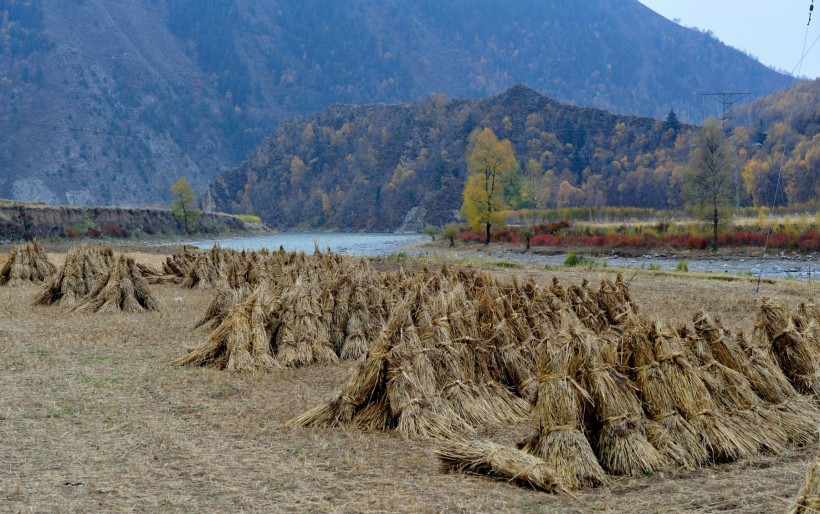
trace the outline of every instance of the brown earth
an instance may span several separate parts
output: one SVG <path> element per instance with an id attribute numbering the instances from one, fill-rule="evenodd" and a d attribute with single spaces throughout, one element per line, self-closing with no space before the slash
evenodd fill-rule
<path id="1" fill-rule="evenodd" d="M 0 510 L 12 512 L 178 511 L 351 512 L 783 512 L 796 493 L 813 456 L 810 449 L 794 449 L 781 456 L 763 456 L 730 465 L 637 478 L 615 479 L 610 487 L 580 492 L 575 501 L 480 477 L 439 473 L 432 442 L 407 442 L 394 433 L 367 433 L 350 429 L 322 430 L 284 427 L 284 421 L 333 396 L 352 368 L 352 363 L 243 375 L 203 368 L 175 368 L 167 363 L 205 340 L 207 333 L 190 329 L 210 300 L 211 292 L 152 285 L 165 308 L 159 313 L 103 315 L 67 313 L 55 308 L 28 306 L 37 288 L 0 288 L 0 477 Z M 643 313 L 668 319 L 687 320 L 700 307 L 708 309 L 730 327 L 750 329 L 754 311 L 754 285 L 746 281 L 722 282 L 698 278 L 646 275 L 632 285 L 633 295 Z M 549 281 L 554 274 L 566 285 L 588 278 L 594 284 L 607 271 L 548 271 L 527 266 L 515 270 L 496 268 L 497 273 L 533 276 L 537 281 Z M 813 293 L 810 285 L 789 280 L 764 285 L 764 293 L 793 307 Z M 515 426 L 482 434 L 503 443 L 515 443 L 528 427 Z M 163 255 L 140 253 L 136 260 L 157 265 Z M 377 267 L 397 267 L 396 263 L 380 262 Z"/>

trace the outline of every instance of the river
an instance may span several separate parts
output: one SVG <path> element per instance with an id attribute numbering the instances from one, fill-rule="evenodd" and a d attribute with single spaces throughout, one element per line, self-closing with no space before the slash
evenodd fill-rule
<path id="1" fill-rule="evenodd" d="M 508 247 L 492 245 L 488 248 L 479 247 L 474 251 L 466 250 L 462 247 L 451 253 L 446 247 L 418 248 L 420 244 L 430 239 L 426 236 L 418 234 L 368 233 L 281 233 L 276 235 L 248 238 L 192 241 L 185 243 L 207 249 L 216 243 L 225 248 L 256 250 L 263 248 L 278 250 L 280 245 L 287 251 L 312 253 L 316 246 L 323 252 L 329 248 L 335 253 L 357 256 L 384 256 L 401 252 L 417 256 L 429 255 L 493 259 L 501 259 L 528 264 L 558 266 L 563 265 L 566 254 L 545 254 L 512 250 Z M 818 254 L 811 254 L 791 256 L 783 254 L 770 255 L 765 261 L 759 257 L 725 257 L 683 258 L 672 255 L 648 255 L 640 257 L 626 257 L 614 255 L 606 257 L 591 257 L 597 262 L 611 268 L 648 269 L 675 270 L 681 261 L 686 261 L 689 271 L 700 273 L 722 273 L 759 276 L 766 278 L 790 278 L 805 281 L 817 281 L 820 269 Z"/>
<path id="2" fill-rule="evenodd" d="M 429 238 L 420 234 L 364 233 L 281 233 L 273 235 L 249 238 L 194 241 L 185 243 L 203 248 L 208 248 L 218 243 L 221 247 L 242 250 L 258 250 L 264 248 L 271 250 L 278 250 L 281 245 L 286 251 L 312 253 L 317 246 L 323 252 L 329 248 L 334 253 L 357 256 L 383 256 L 401 252 L 404 247 L 418 244 Z"/>

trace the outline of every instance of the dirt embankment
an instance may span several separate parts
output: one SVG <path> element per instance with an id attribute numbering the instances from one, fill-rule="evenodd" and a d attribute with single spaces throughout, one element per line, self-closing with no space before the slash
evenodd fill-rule
<path id="1" fill-rule="evenodd" d="M 28 203 L 0 201 L 0 242 L 38 238 L 108 237 L 125 238 L 135 234 L 144 237 L 157 237 L 180 235 L 180 227 L 170 209 L 147 208 L 52 206 L 40 203 Z M 238 233 L 243 234 L 265 232 L 264 227 L 249 224 L 233 216 L 217 213 L 202 213 L 194 234 L 219 234 Z"/>

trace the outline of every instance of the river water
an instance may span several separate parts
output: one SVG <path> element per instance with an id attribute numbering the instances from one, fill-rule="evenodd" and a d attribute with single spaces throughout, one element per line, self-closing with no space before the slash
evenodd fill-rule
<path id="1" fill-rule="evenodd" d="M 426 236 L 417 234 L 369 233 L 282 233 L 268 236 L 248 238 L 193 241 L 186 243 L 206 249 L 217 243 L 224 248 L 255 250 L 263 248 L 277 251 L 281 245 L 286 251 L 312 253 L 317 246 L 323 252 L 329 248 L 335 253 L 357 256 L 384 256 L 401 252 L 419 256 L 443 256 L 500 259 L 529 264 L 557 266 L 563 265 L 566 254 L 543 254 L 535 252 L 523 252 L 500 246 L 480 247 L 474 251 L 461 249 L 453 254 L 446 247 L 418 248 L 420 244 L 430 239 Z M 611 268 L 647 269 L 651 267 L 663 270 L 674 270 L 681 261 L 686 261 L 689 271 L 700 273 L 720 273 L 759 276 L 766 278 L 789 278 L 813 282 L 820 279 L 820 261 L 818 253 L 802 255 L 771 255 L 765 259 L 750 257 L 683 258 L 672 255 L 647 255 L 640 257 L 626 257 L 614 255 L 606 257 L 592 257 L 592 259 Z"/>
<path id="2" fill-rule="evenodd" d="M 343 233 L 282 233 L 268 236 L 237 239 L 225 239 L 201 241 L 196 241 L 185 243 L 207 249 L 217 243 L 224 248 L 255 250 L 266 248 L 273 251 L 281 247 L 290 252 L 298 252 L 313 253 L 317 246 L 323 253 L 329 248 L 334 253 L 357 256 L 383 256 L 402 252 L 404 247 L 418 244 L 429 238 L 422 235 L 414 234 Z"/>

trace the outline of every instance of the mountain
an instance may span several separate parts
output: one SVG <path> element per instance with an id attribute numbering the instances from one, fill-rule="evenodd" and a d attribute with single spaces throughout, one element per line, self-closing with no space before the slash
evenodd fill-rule
<path id="1" fill-rule="evenodd" d="M 168 202 L 170 185 L 182 175 L 201 193 L 219 172 L 237 164 L 284 119 L 317 111 L 335 103 L 414 102 L 438 92 L 453 97 L 477 98 L 499 93 L 520 82 L 563 102 L 661 118 L 673 108 L 686 120 L 699 121 L 691 99 L 697 92 L 748 91 L 751 99 L 788 86 L 791 80 L 704 33 L 675 25 L 634 0 L 465 0 L 400 2 L 396 0 L 301 1 L 267 0 L 0 0 L 0 170 L 0 197 L 56 203 L 137 205 Z"/>
<path id="2" fill-rule="evenodd" d="M 503 94 L 484 100 L 448 100 L 441 95 L 413 105 L 333 106 L 309 117 L 286 121 L 237 168 L 220 175 L 210 190 L 218 210 L 255 213 L 279 228 L 323 228 L 388 231 L 400 226 L 410 211 L 423 222 L 440 224 L 453 220 L 460 205 L 466 174 L 465 152 L 469 134 L 478 127 L 491 127 L 499 137 L 510 139 L 524 171 L 521 180 L 531 181 L 522 206 L 547 206 L 583 204 L 659 207 L 668 205 L 667 191 L 675 164 L 687 149 L 686 126 L 670 128 L 667 123 L 646 117 L 624 116 L 558 103 L 524 86 L 514 86 Z"/>
<path id="3" fill-rule="evenodd" d="M 514 208 L 618 206 L 666 209 L 682 207 L 681 176 L 696 141 L 693 126 L 682 124 L 671 115 L 664 121 L 643 117 L 617 115 L 599 109 L 581 108 L 559 103 L 524 86 L 515 86 L 500 95 L 483 100 L 448 100 L 442 94 L 412 105 L 333 106 L 314 115 L 286 121 L 239 166 L 220 175 L 209 193 L 219 211 L 255 213 L 279 228 L 391 231 L 411 223 L 416 230 L 428 223 L 440 225 L 456 218 L 467 173 L 465 156 L 469 134 L 476 128 L 490 127 L 499 137 L 510 139 L 522 170 L 513 188 Z M 820 121 L 817 98 L 820 93 L 820 79 L 757 100 L 746 110 L 751 119 L 731 131 L 738 181 L 738 196 L 742 206 L 771 205 L 779 174 L 780 192 L 775 204 L 816 204 L 820 195 Z M 798 113 L 789 124 L 789 114 Z"/>

